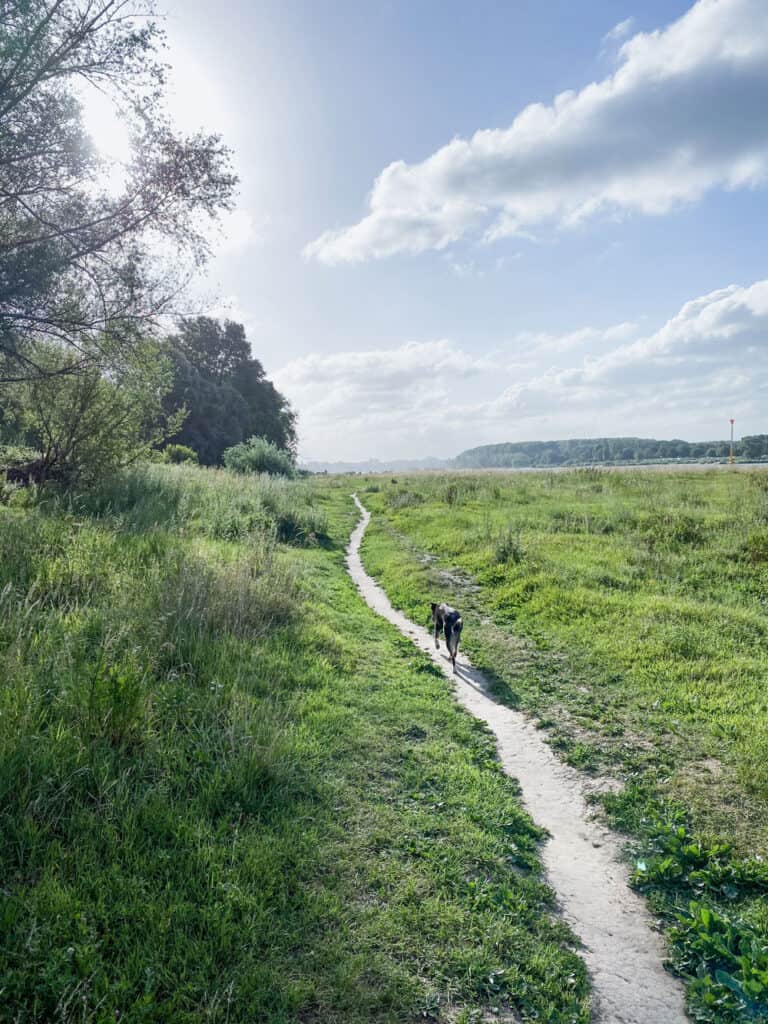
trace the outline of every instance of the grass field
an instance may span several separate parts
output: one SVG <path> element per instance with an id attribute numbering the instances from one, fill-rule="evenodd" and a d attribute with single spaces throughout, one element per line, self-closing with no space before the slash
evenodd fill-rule
<path id="1" fill-rule="evenodd" d="M 224 472 L 155 466 L 128 472 L 93 494 L 64 497 L 8 491 L 0 516 L 0 1020 L 9 1022 L 196 1021 L 344 1024 L 379 1022 L 529 1020 L 584 1024 L 589 1018 L 588 987 L 582 962 L 541 878 L 537 847 L 540 833 L 521 809 L 515 785 L 500 771 L 487 733 L 454 705 L 446 679 L 363 605 L 343 570 L 343 548 L 355 517 L 346 489 L 230 476 Z"/>
<path id="2" fill-rule="evenodd" d="M 612 822 L 634 838 L 635 884 L 649 894 L 653 908 L 668 923 L 672 962 L 688 978 L 692 1010 L 697 1020 L 768 1019 L 768 802 L 768 472 L 661 473 L 584 470 L 565 473 L 428 475 L 359 481 L 358 491 L 374 517 L 363 547 L 363 560 L 396 605 L 421 622 L 434 595 L 453 601 L 465 614 L 464 643 L 475 662 L 493 677 L 498 698 L 535 715 L 562 758 L 587 772 L 617 777 L 624 791 L 602 798 Z"/>

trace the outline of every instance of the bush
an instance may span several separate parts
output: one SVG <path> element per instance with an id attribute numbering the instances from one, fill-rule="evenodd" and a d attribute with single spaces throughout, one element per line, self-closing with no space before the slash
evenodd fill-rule
<path id="1" fill-rule="evenodd" d="M 290 453 L 262 437 L 252 437 L 247 441 L 226 449 L 223 454 L 223 461 L 227 468 L 238 473 L 265 473 L 279 476 L 294 477 L 296 473 L 294 462 Z"/>
<path id="2" fill-rule="evenodd" d="M 0 443 L 0 472 L 12 467 L 23 465 L 34 461 L 39 458 L 40 454 L 36 449 L 29 447 L 20 445 L 4 444 Z"/>
<path id="3" fill-rule="evenodd" d="M 520 541 L 519 535 L 511 529 L 508 528 L 497 537 L 494 545 L 493 556 L 496 564 L 518 564 L 524 560 L 525 553 Z"/>
<path id="4" fill-rule="evenodd" d="M 164 460 L 173 464 L 190 463 L 198 463 L 198 454 L 191 447 L 181 444 L 168 444 L 163 451 Z"/>

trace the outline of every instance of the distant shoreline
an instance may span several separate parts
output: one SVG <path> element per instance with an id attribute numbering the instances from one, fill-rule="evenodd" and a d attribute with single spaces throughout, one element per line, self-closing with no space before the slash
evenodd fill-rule
<path id="1" fill-rule="evenodd" d="M 327 471 L 309 471 L 311 475 L 344 476 L 390 476 L 397 473 L 402 476 L 419 475 L 501 473 L 499 474 L 565 472 L 589 469 L 626 471 L 633 470 L 672 471 L 678 470 L 689 471 L 721 470 L 728 469 L 743 471 L 759 469 L 768 469 L 768 460 L 757 462 L 735 462 L 731 464 L 727 461 L 668 461 L 663 462 L 591 463 L 565 465 L 518 467 L 450 467 L 417 468 L 402 470 L 394 469 Z"/>

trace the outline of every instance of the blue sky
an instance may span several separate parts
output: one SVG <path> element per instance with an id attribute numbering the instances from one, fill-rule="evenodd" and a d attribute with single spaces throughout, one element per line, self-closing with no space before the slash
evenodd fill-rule
<path id="1" fill-rule="evenodd" d="M 234 150 L 242 182 L 239 210 L 229 222 L 207 281 L 197 289 L 246 324 L 253 350 L 299 410 L 302 455 L 319 459 L 450 455 L 474 444 L 508 440 L 612 434 L 697 438 L 726 436 L 728 415 L 736 416 L 738 434 L 767 430 L 762 414 L 768 377 L 768 311 L 766 251 L 768 140 L 768 9 L 764 0 L 656 0 L 510 1 L 362 0 L 219 0 L 214 19 L 208 0 L 188 0 L 168 12 L 169 56 L 178 83 L 170 107 L 182 126 L 219 129 Z"/>

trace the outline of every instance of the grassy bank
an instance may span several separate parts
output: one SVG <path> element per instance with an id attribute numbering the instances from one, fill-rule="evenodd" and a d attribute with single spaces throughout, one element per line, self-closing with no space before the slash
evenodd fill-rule
<path id="1" fill-rule="evenodd" d="M 587 1022 L 588 996 L 583 966 L 540 878 L 536 828 L 521 810 L 515 787 L 500 771 L 484 730 L 455 707 L 446 680 L 361 603 L 343 569 L 343 546 L 355 517 L 345 492 L 187 468 L 151 467 L 123 475 L 96 493 L 59 497 L 16 492 L 0 510 L 0 918 L 0 1021 L 161 1021 L 380 1022 L 512 1020 Z"/>
<path id="2" fill-rule="evenodd" d="M 367 569 L 381 581 L 394 603 L 420 620 L 434 595 L 453 600 L 465 613 L 464 642 L 476 662 L 493 676 L 499 698 L 536 716 L 563 758 L 587 772 L 617 775 L 625 784 L 622 794 L 603 798 L 614 823 L 635 837 L 635 883 L 649 894 L 654 909 L 668 921 L 673 963 L 689 980 L 693 1012 L 699 1021 L 765 1019 L 768 1014 L 768 875 L 762 859 L 768 852 L 768 626 L 764 612 L 768 579 L 768 473 L 661 473 L 586 471 L 536 475 L 436 475 L 360 481 L 360 495 L 375 515 L 362 550 Z"/>

